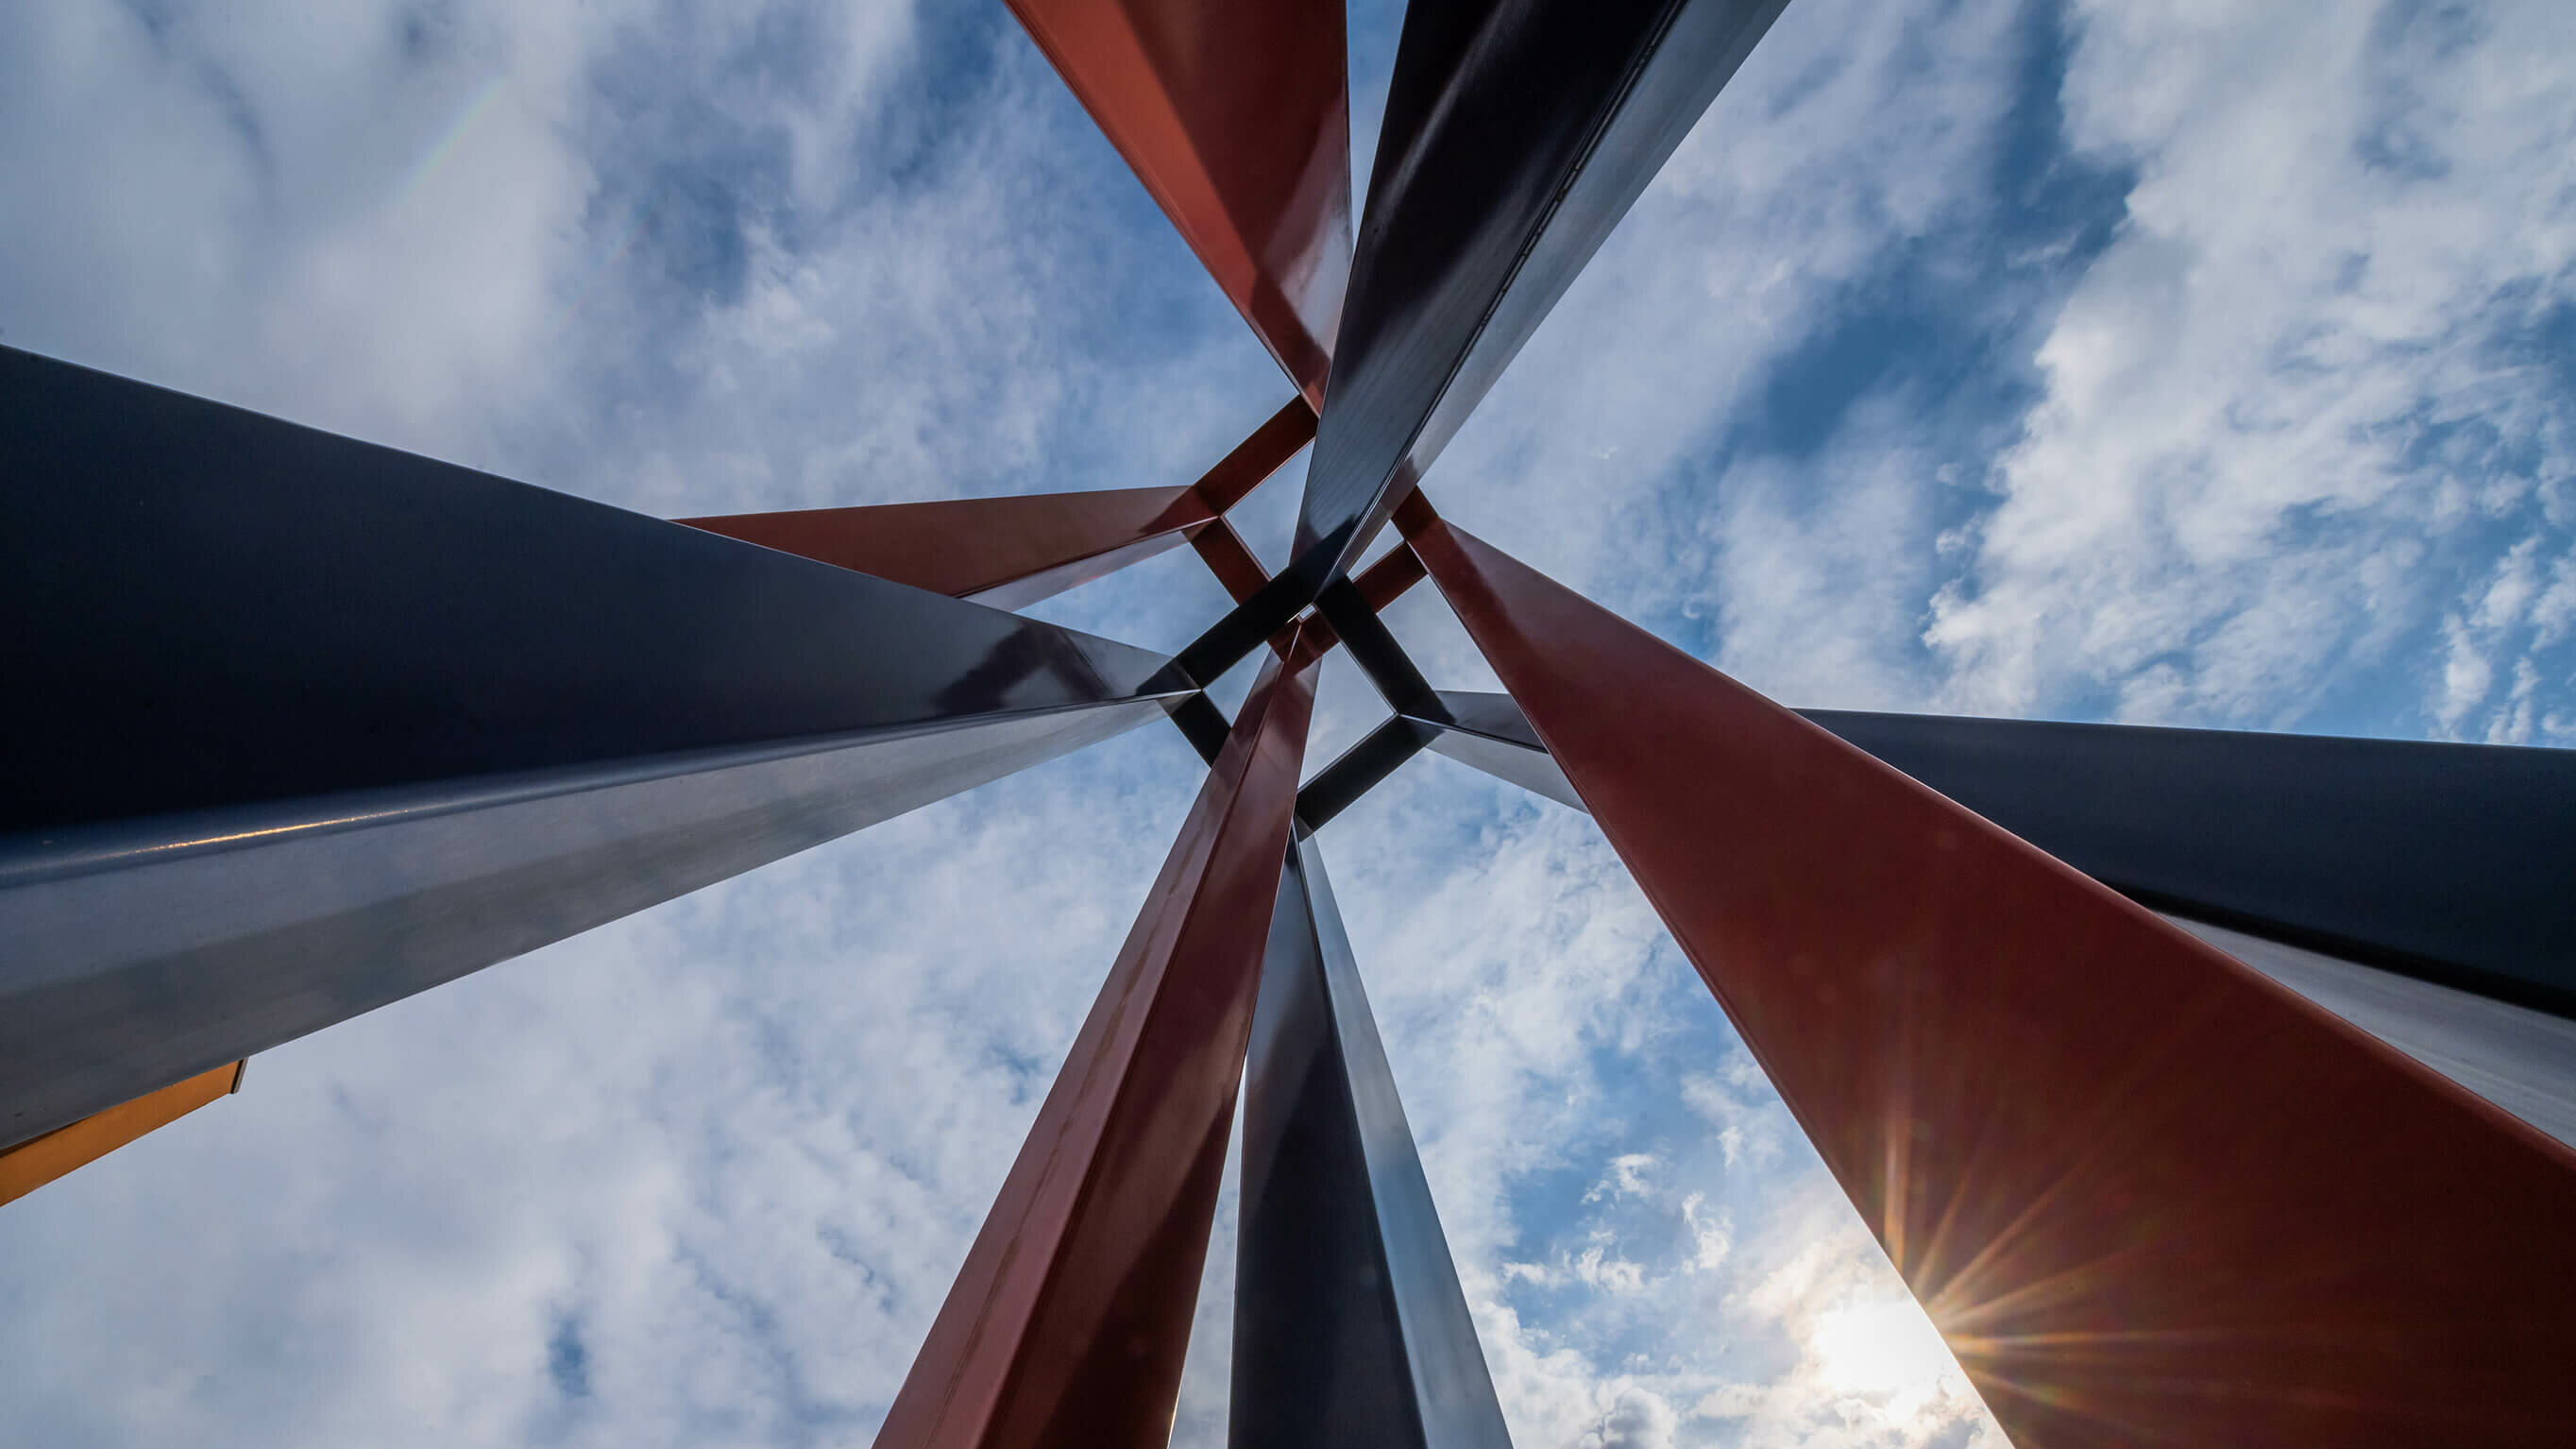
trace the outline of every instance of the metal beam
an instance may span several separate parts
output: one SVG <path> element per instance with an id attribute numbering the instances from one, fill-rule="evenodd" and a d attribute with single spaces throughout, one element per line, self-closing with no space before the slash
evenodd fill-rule
<path id="1" fill-rule="evenodd" d="M 1268 661 L 877 1436 L 880 1449 L 974 1446 L 1161 1446 L 1167 1440 L 1277 892 L 1312 702 L 1314 651 L 1300 647 Z"/>
<path id="2" fill-rule="evenodd" d="M 1477 0 L 1413 0 L 1406 13 L 1344 309 L 1332 396 L 1324 410 L 1289 568 L 1314 595 L 1342 573 L 1436 456 L 1784 7 L 1785 0 L 1556 0 L 1500 7 Z"/>
<path id="3" fill-rule="evenodd" d="M 1802 709 L 1796 713 L 2149 907 L 2527 1007 L 2576 1018 L 2576 828 L 2576 751 L 2264 733 Z M 1453 718 L 1425 746 L 1580 809 L 1584 808 L 1510 696 L 1441 692 Z"/>
<path id="4" fill-rule="evenodd" d="M 1014 12 L 1310 404 L 1321 407 L 1350 259 L 1349 140 L 1344 6 L 1334 0 L 1069 0 L 1011 0 Z"/>
<path id="5" fill-rule="evenodd" d="M 2128 895 L 2162 909 L 2562 1015 L 2576 1012 L 2576 751 L 2282 734 L 1807 710 L 1804 717 Z"/>
<path id="6" fill-rule="evenodd" d="M 1247 1068 L 1229 1434 L 1230 1449 L 1303 1449 L 1320 1444 L 1396 1449 L 1508 1449 L 1509 1435 L 1315 841 L 1292 851 L 1271 926 Z"/>
<path id="7" fill-rule="evenodd" d="M 1432 521 L 1411 534 L 1417 551 L 2015 1443 L 2078 1448 L 2146 1443 L 2555 1444 L 2565 1439 L 2564 1366 L 2576 1360 L 2576 1153 L 2034 848 L 1449 525 Z"/>
<path id="8" fill-rule="evenodd" d="M 1438 696 L 1449 719 L 1431 723 L 1434 731 L 1425 743 L 1429 749 L 1545 797 L 1583 811 L 1586 807 L 1510 695 L 1442 690 Z"/>
<path id="9" fill-rule="evenodd" d="M 238 1089 L 246 1063 L 237 1060 L 93 1114 L 15 1146 L 0 1149 L 0 1205 L 13 1201 L 150 1133 Z"/>
<path id="10" fill-rule="evenodd" d="M 2569 1146 L 2576 1147 L 2576 1020 L 2532 1010 L 2275 941 L 2177 917 L 2167 919 Z"/>
<path id="11" fill-rule="evenodd" d="M 1434 732 L 1433 727 L 1402 716 L 1391 716 L 1300 789 L 1297 806 L 1299 828 L 1307 834 L 1318 830 L 1422 749 Z"/>
<path id="12" fill-rule="evenodd" d="M 1314 414 L 1302 398 L 1294 397 L 1193 485 L 999 497 L 683 518 L 674 522 L 927 590 L 1006 609 L 1020 608 L 1198 538 L 1209 529 L 1226 529 L 1221 515 L 1298 453 L 1313 438 Z"/>
<path id="13" fill-rule="evenodd" d="M 1152 719 L 1185 695 L 1142 688 L 1163 661 L 1147 652 L 710 534 L 26 354 L 0 349 L 0 618 L 0 672 L 20 699 L 0 763 L 0 1135 L 12 1143 L 557 938 Z"/>

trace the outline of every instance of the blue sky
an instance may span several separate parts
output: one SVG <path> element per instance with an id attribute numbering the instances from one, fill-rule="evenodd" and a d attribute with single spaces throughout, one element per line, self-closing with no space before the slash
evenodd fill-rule
<path id="1" fill-rule="evenodd" d="M 1797 0 L 1443 457 L 1425 486 L 1464 525 L 1786 702 L 2576 745 L 2576 12 L 2552 0 L 2477 5 Z M 133 4 L 0 9 L 0 340 L 631 507 L 675 514 L 1186 481 L 1286 399 L 1288 386 L 998 4 Z M 840 1444 L 869 1438 L 1194 791 L 1199 767 L 1173 731 L 1152 729 L 1004 781 L 259 1057 L 244 1092 L 0 1213 L 0 1397 L 30 1444 Z M 1852 1214 L 1588 820 L 1426 755 L 1325 832 L 1335 883 L 1517 1441 L 1526 1446 L 1958 1446 L 1999 1442 Z M 1185 552 L 1042 605 L 1046 617 L 1169 649 L 1224 606 Z M 1222 1205 L 1177 1442 L 1220 1442 L 1231 1200 Z M 1390 619 L 1437 685 L 1494 687 L 1430 589 Z M 1398 14 L 1353 10 L 1354 127 L 1364 180 Z M 1364 733 L 1381 706 L 1343 662 L 1327 665 L 1312 764 Z M 1254 544 L 1276 563 L 1293 516 L 1295 469 L 1245 505 Z"/>

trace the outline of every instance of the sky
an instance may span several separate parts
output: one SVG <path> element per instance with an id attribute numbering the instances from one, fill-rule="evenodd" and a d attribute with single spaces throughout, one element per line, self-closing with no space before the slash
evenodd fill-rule
<path id="1" fill-rule="evenodd" d="M 1796 0 L 1425 480 L 1445 515 L 1784 703 L 2576 746 L 2576 9 L 2558 0 L 2280 5 L 2247 0 Z M 997 2 L 65 3 L 0 7 L 0 341 L 657 515 L 1187 482 L 1286 399 L 1290 387 Z M 262 1054 L 234 1096 L 0 1212 L 0 1398 L 22 1443 L 80 1445 L 837 1445 L 871 1438 L 1201 778 L 1176 731 L 1151 727 Z M 1426 754 L 1326 828 L 1323 847 L 1515 1441 L 1528 1448 L 1966 1449 L 2003 1440 L 1589 819 Z M 1226 605 L 1186 550 L 1038 606 L 1042 617 L 1168 650 Z M 1174 1442 L 1222 1443 L 1232 1181 L 1216 1227 Z M 1364 187 L 1401 13 L 1372 0 L 1351 11 L 1356 186 Z M 1416 588 L 1388 619 L 1437 686 L 1496 687 L 1433 589 Z M 1343 660 L 1327 662 L 1309 771 L 1368 730 L 1383 706 Z M 1293 464 L 1240 514 L 1258 552 L 1280 562 L 1302 472 Z"/>

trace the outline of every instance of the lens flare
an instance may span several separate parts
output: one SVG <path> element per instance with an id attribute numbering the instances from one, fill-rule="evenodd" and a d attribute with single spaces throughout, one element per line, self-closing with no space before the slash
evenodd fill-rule
<path id="1" fill-rule="evenodd" d="M 1910 1298 L 1848 1300 L 1819 1315 L 1808 1344 L 1822 1382 L 1840 1393 L 1887 1398 L 1891 1413 L 1904 1418 L 1947 1391 L 1960 1377 L 1956 1363 L 1923 1311 Z"/>

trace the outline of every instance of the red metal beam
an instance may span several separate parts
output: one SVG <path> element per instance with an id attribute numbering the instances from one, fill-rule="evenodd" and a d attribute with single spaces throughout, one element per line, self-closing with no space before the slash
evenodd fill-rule
<path id="1" fill-rule="evenodd" d="M 1025 1446 L 1160 1446 L 1167 1440 L 1284 857 L 1312 702 L 1314 650 L 1301 647 L 1270 661 L 1237 722 L 878 1435 L 880 1449 L 1021 1449 Z"/>
<path id="2" fill-rule="evenodd" d="M 2576 1154 L 2014 837 L 1417 507 L 1409 529 L 1415 549 L 2018 1446 L 2565 1444 L 2576 1314 Z"/>
<path id="3" fill-rule="evenodd" d="M 1331 0 L 1011 0 L 1014 12 L 1311 405 L 1320 408 L 1351 257 L 1349 142 L 1344 6 Z"/>
<path id="4" fill-rule="evenodd" d="M 1210 571 L 1238 603 L 1250 597 L 1267 581 L 1267 572 L 1228 521 L 1219 519 L 1189 533 L 1190 542 Z"/>
<path id="5" fill-rule="evenodd" d="M 1303 399 L 1295 396 L 1200 479 L 1189 486 L 1107 490 L 699 517 L 675 522 L 944 594 L 1010 609 L 1020 608 L 1180 545 L 1189 535 L 1207 527 L 1302 449 L 1312 439 L 1316 418 Z"/>

